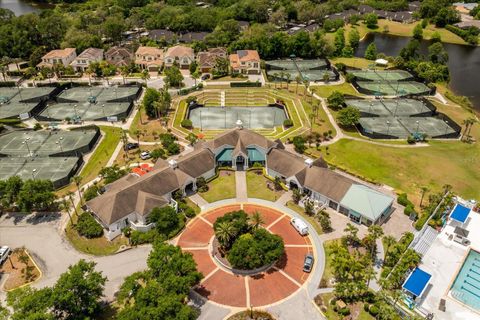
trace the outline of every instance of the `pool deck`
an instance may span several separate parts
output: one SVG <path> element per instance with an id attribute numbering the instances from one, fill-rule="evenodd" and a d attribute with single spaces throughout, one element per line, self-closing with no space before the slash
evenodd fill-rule
<path id="1" fill-rule="evenodd" d="M 452 319 L 461 320 L 480 319 L 480 311 L 475 311 L 452 297 L 449 292 L 451 287 L 467 256 L 470 249 L 480 251 L 480 235 L 477 230 L 480 230 L 480 213 L 471 212 L 466 224 L 466 229 L 470 231 L 468 238 L 471 242 L 471 246 L 465 246 L 448 239 L 449 235 L 453 234 L 454 225 L 448 224 L 441 232 L 423 258 L 421 268 L 432 275 L 431 284 L 427 288 L 420 306 L 429 312 L 435 314 L 435 319 Z M 443 312 L 439 310 L 440 299 L 446 299 L 446 311 Z"/>

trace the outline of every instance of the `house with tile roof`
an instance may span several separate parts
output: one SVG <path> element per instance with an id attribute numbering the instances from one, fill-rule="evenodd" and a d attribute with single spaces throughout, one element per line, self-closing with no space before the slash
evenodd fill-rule
<path id="1" fill-rule="evenodd" d="M 349 217 L 354 221 L 368 225 L 385 221 L 392 211 L 393 198 L 329 169 L 325 161 L 321 158 L 313 161 L 288 152 L 280 140 L 272 141 L 253 131 L 242 128 L 240 123 L 237 128 L 226 131 L 210 141 L 206 142 L 201 141 L 194 146 L 194 151 L 182 157 L 167 161 L 160 159 L 151 171 L 141 174 L 130 174 L 106 186 L 103 194 L 87 202 L 86 207 L 97 219 L 105 229 L 105 235 L 109 240 L 121 234 L 123 227 L 129 226 L 135 230 L 144 231 L 150 230 L 154 225 L 149 223 L 148 216 L 153 208 L 170 205 L 176 208 L 176 203 L 172 195 L 178 191 L 185 195 L 196 191 L 197 179 L 202 178 L 207 180 L 214 177 L 218 166 L 229 166 L 236 170 L 244 170 L 258 163 L 265 166 L 267 174 L 273 178 L 278 177 L 290 188 L 299 188 L 311 201 L 329 207 Z"/>
<path id="2" fill-rule="evenodd" d="M 105 58 L 107 62 L 118 67 L 124 66 L 128 66 L 133 60 L 133 53 L 128 49 L 124 47 L 114 46 L 109 49 L 105 54 Z"/>
<path id="3" fill-rule="evenodd" d="M 168 48 L 164 56 L 164 64 L 167 68 L 172 66 L 176 63 L 178 64 L 180 69 L 188 69 L 190 65 L 195 59 L 194 50 L 189 47 L 179 45 L 172 47 Z"/>
<path id="4" fill-rule="evenodd" d="M 237 52 L 229 56 L 230 65 L 232 72 L 236 73 L 249 74 L 260 74 L 261 72 L 260 58 L 258 52 L 255 50 L 238 50 Z"/>
<path id="5" fill-rule="evenodd" d="M 161 69 L 163 62 L 163 50 L 159 48 L 155 47 L 140 46 L 135 53 L 135 64 L 143 70 L 154 71 L 158 71 Z"/>
<path id="6" fill-rule="evenodd" d="M 71 64 L 75 71 L 81 72 L 85 72 L 91 63 L 95 62 L 99 62 L 103 60 L 104 55 L 104 51 L 103 49 L 93 48 L 88 48 L 75 58 Z"/>
<path id="7" fill-rule="evenodd" d="M 62 49 L 53 50 L 49 52 L 42 57 L 41 62 L 36 66 L 39 68 L 44 67 L 51 68 L 55 65 L 62 65 L 66 67 L 69 66 L 76 57 L 76 48 L 66 48 Z"/>
<path id="8" fill-rule="evenodd" d="M 206 51 L 199 52 L 196 58 L 198 63 L 199 69 L 202 73 L 210 73 L 215 68 L 218 59 L 227 59 L 227 51 L 225 48 L 220 47 L 216 48 L 211 48 Z"/>
<path id="9" fill-rule="evenodd" d="M 173 32 L 167 29 L 156 29 L 148 31 L 148 38 L 155 41 L 162 41 L 169 42 L 167 43 L 173 42 L 177 39 L 177 35 Z"/>

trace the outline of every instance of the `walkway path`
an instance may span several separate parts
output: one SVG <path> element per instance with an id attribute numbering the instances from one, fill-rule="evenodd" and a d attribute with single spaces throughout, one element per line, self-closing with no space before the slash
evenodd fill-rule
<path id="1" fill-rule="evenodd" d="M 209 203 L 202 197 L 198 194 L 200 193 L 196 193 L 192 195 L 189 198 L 192 202 L 196 204 L 199 208 L 203 210 Z"/>
<path id="2" fill-rule="evenodd" d="M 282 205 L 286 205 L 286 203 L 292 199 L 292 194 L 294 193 L 290 190 L 281 195 L 275 202 L 277 204 Z"/>
<path id="3" fill-rule="evenodd" d="M 381 239 L 377 239 L 376 243 L 377 249 L 374 267 L 375 275 L 375 279 L 370 280 L 369 286 L 372 290 L 376 291 L 380 291 L 381 287 L 378 283 L 381 274 L 383 261 L 384 259 L 384 251 L 383 244 Z"/>
<path id="4" fill-rule="evenodd" d="M 236 200 L 239 202 L 247 202 L 248 199 L 247 190 L 246 173 L 247 172 L 239 170 L 235 171 L 236 193 Z"/>

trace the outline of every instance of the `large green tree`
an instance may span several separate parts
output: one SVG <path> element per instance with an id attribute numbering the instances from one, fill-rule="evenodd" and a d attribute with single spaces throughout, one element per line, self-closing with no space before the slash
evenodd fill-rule
<path id="1" fill-rule="evenodd" d="M 178 67 L 174 65 L 170 67 L 165 70 L 165 82 L 171 87 L 181 87 L 183 82 L 184 78 L 180 71 Z"/>
<path id="2" fill-rule="evenodd" d="M 61 275 L 59 279 L 53 288 L 52 293 L 53 313 L 58 317 L 64 319 L 85 319 L 85 317 L 90 317 L 96 314 L 100 309 L 106 277 L 102 276 L 100 272 L 95 271 L 95 263 L 81 260 L 78 263 L 69 267 L 67 272 Z"/>

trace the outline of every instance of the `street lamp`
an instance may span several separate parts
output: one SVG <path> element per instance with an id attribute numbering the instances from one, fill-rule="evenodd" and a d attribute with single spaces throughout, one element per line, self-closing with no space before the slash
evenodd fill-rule
<path id="1" fill-rule="evenodd" d="M 28 144 L 28 140 L 31 138 L 28 137 L 21 143 L 26 145 L 28 151 L 28 155 L 31 157 L 33 156 L 31 152 Z"/>
<path id="2" fill-rule="evenodd" d="M 61 151 L 63 154 L 63 148 L 62 143 L 63 137 L 60 137 L 59 140 L 56 141 L 56 144 L 59 145 Z"/>
<path id="3" fill-rule="evenodd" d="M 35 179 L 35 174 L 37 170 L 37 169 L 34 168 L 32 171 L 32 177 L 34 181 Z"/>
<path id="4" fill-rule="evenodd" d="M 417 119 L 416 123 L 417 127 L 416 125 L 416 132 L 418 135 L 419 126 L 419 122 Z"/>
<path id="5" fill-rule="evenodd" d="M 389 135 L 390 121 L 388 120 L 386 121 L 387 125 L 387 135 Z"/>
<path id="6" fill-rule="evenodd" d="M 74 106 L 74 112 L 76 117 L 78 118 L 77 109 L 77 104 L 74 104 L 73 108 Z"/>
<path id="7" fill-rule="evenodd" d="M 449 127 L 449 123 L 448 120 L 445 120 L 446 126 L 445 130 L 445 134 L 446 136 Z"/>
<path id="8" fill-rule="evenodd" d="M 105 109 L 105 104 L 102 104 L 102 110 L 104 118 L 106 118 L 105 111 L 104 107 Z"/>

